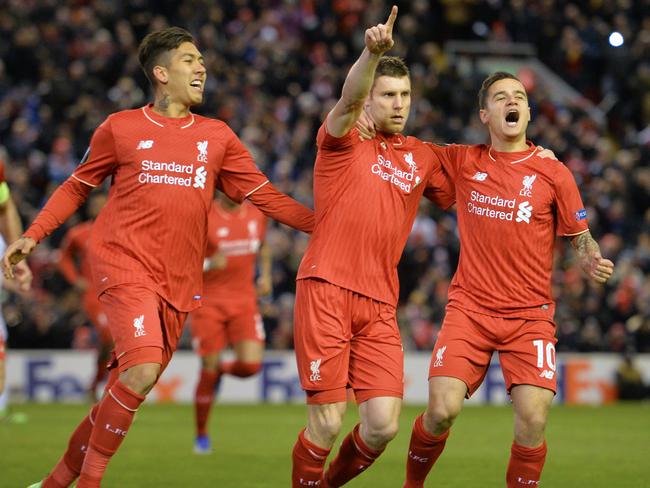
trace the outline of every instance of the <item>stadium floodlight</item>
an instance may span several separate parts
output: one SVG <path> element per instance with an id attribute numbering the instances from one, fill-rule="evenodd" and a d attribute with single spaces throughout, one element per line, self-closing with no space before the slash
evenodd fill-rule
<path id="1" fill-rule="evenodd" d="M 608 41 L 609 39 L 609 44 L 613 47 L 618 47 L 622 46 L 624 42 L 624 38 L 622 34 L 619 32 L 615 31 L 610 34 Z"/>

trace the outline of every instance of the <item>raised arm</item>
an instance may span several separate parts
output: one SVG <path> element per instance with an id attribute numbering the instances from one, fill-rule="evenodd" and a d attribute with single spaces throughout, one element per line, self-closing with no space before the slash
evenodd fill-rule
<path id="1" fill-rule="evenodd" d="M 594 240 L 589 231 L 587 231 L 571 238 L 571 243 L 576 251 L 580 265 L 583 270 L 588 277 L 595 282 L 601 284 L 606 283 L 613 273 L 615 264 L 611 261 L 602 257 L 598 243 Z"/>
<path id="2" fill-rule="evenodd" d="M 394 5 L 385 24 L 379 24 L 366 30 L 364 39 L 365 43 L 365 48 L 350 70 L 344 83 L 341 96 L 327 118 L 327 132 L 335 137 L 341 137 L 351 130 L 362 111 L 365 100 L 369 94 L 373 83 L 376 68 L 381 56 L 393 46 L 392 32 L 398 9 Z"/>

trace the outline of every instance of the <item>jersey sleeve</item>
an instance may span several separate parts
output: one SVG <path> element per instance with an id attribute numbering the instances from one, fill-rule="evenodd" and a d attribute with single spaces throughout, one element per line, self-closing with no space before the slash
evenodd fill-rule
<path id="1" fill-rule="evenodd" d="M 223 164 L 217 177 L 217 188 L 225 193 L 228 197 L 237 202 L 240 203 L 251 194 L 268 182 L 268 178 L 257 168 L 249 152 L 231 129 L 226 126 L 223 128 L 228 132 Z"/>
<path id="2" fill-rule="evenodd" d="M 555 189 L 555 201 L 557 220 L 556 234 L 559 236 L 573 236 L 584 232 L 588 230 L 588 225 L 586 212 L 577 185 L 573 176 L 568 168 L 563 164 L 557 161 L 558 167 L 554 183 Z"/>
<path id="3" fill-rule="evenodd" d="M 439 159 L 445 173 L 452 182 L 455 182 L 460 172 L 460 168 L 464 156 L 464 152 L 468 147 L 456 144 L 441 144 L 427 143 L 427 145 L 430 149 Z"/>
<path id="4" fill-rule="evenodd" d="M 434 154 L 433 171 L 428 180 L 424 192 L 424 196 L 442 209 L 446 209 L 452 206 L 456 202 L 455 190 L 455 186 L 443 167 L 437 155 L 438 154 Z"/>
<path id="5" fill-rule="evenodd" d="M 318 162 L 315 172 L 330 173 L 336 174 L 339 170 L 345 167 L 351 163 L 355 145 L 360 142 L 358 132 L 356 128 L 351 129 L 349 132 L 341 137 L 335 137 L 328 133 L 325 120 L 322 124 L 317 134 Z"/>
<path id="6" fill-rule="evenodd" d="M 109 118 L 100 125 L 95 131 L 91 139 L 90 145 L 76 170 L 73 172 L 72 177 L 92 187 L 99 186 L 107 176 L 113 173 L 117 163 L 117 158 L 113 134 L 110 126 L 111 122 Z"/>
<path id="7" fill-rule="evenodd" d="M 36 217 L 33 222 L 23 235 L 39 242 L 45 237 L 49 235 L 56 229 L 76 211 L 86 199 L 92 190 L 92 187 L 79 181 L 71 175 L 61 186 L 56 189 L 43 208 Z"/>

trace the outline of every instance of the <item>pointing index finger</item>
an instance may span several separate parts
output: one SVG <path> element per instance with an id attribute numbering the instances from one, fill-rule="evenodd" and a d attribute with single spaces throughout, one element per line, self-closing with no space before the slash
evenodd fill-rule
<path id="1" fill-rule="evenodd" d="M 391 11 L 391 12 L 385 24 L 386 27 L 389 32 L 392 32 L 392 29 L 397 16 L 398 8 L 397 6 L 393 5 Z"/>

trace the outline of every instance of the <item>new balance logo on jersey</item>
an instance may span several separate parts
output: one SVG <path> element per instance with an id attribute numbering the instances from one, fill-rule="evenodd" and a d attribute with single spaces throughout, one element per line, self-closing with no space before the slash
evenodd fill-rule
<path id="1" fill-rule="evenodd" d="M 318 360 L 311 361 L 310 364 L 311 375 L 310 376 L 310 381 L 315 382 L 315 381 L 319 381 L 321 380 L 320 371 L 319 369 L 321 364 L 322 359 L 316 359 Z"/>
<path id="2" fill-rule="evenodd" d="M 487 173 L 477 171 L 475 175 L 470 179 L 474 180 L 479 181 L 484 181 L 487 179 L 488 175 Z"/>
<path id="3" fill-rule="evenodd" d="M 447 345 L 443 347 L 439 348 L 436 353 L 436 359 L 435 359 L 433 367 L 439 367 L 443 366 L 443 356 L 446 350 Z"/>
<path id="4" fill-rule="evenodd" d="M 524 176 L 523 181 L 523 188 L 521 189 L 519 194 L 522 196 L 528 197 L 532 197 L 532 186 L 535 180 L 537 175 L 535 173 L 534 175 Z"/>
<path id="5" fill-rule="evenodd" d="M 140 140 L 136 149 L 137 150 L 145 149 L 149 149 L 153 147 L 154 141 L 152 140 Z"/>
<path id="6" fill-rule="evenodd" d="M 519 204 L 517 213 L 516 222 L 521 222 L 530 223 L 530 218 L 532 214 L 532 206 L 527 200 Z"/>
<path id="7" fill-rule="evenodd" d="M 554 372 L 549 370 L 545 370 L 541 372 L 539 376 L 543 378 L 545 378 L 549 380 L 552 380 L 554 376 Z"/>
<path id="8" fill-rule="evenodd" d="M 203 163 L 207 163 L 208 159 L 207 150 L 208 145 L 208 141 L 206 139 L 205 141 L 201 141 L 197 142 L 197 148 L 199 152 L 198 156 L 197 157 L 197 161 Z"/>
<path id="9" fill-rule="evenodd" d="M 144 315 L 135 318 L 133 322 L 133 327 L 135 328 L 134 337 L 141 337 L 146 335 L 146 333 L 144 327 Z"/>
<path id="10" fill-rule="evenodd" d="M 195 176 L 194 177 L 194 182 L 193 187 L 195 188 L 199 188 L 204 189 L 207 178 L 207 172 L 205 168 L 206 167 L 201 166 L 197 167 Z"/>

